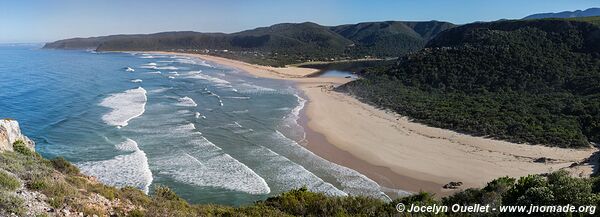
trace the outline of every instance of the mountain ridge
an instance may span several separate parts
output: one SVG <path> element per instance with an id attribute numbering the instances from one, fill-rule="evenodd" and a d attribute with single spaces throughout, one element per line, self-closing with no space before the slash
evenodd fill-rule
<path id="1" fill-rule="evenodd" d="M 585 10 L 565 11 L 553 13 L 552 12 L 548 13 L 543 13 L 533 14 L 525 17 L 522 19 L 533 19 L 554 18 L 568 18 L 583 17 L 600 16 L 600 8 L 589 8 Z"/>
<path id="2" fill-rule="evenodd" d="M 334 26 L 325 26 L 310 22 L 298 23 L 282 23 L 264 27 L 260 27 L 229 34 L 223 33 L 205 33 L 188 31 L 174 32 L 165 32 L 150 34 L 118 35 L 102 36 L 98 37 L 65 39 L 45 44 L 43 48 L 58 49 L 94 49 L 100 51 L 122 51 L 126 50 L 147 51 L 155 50 L 169 51 L 209 52 L 213 54 L 248 61 L 252 63 L 277 65 L 304 62 L 315 60 L 352 59 L 368 57 L 397 57 L 421 49 L 430 38 L 447 29 L 455 27 L 452 23 L 437 21 L 412 22 L 394 21 L 385 21 L 381 22 L 372 22 Z"/>

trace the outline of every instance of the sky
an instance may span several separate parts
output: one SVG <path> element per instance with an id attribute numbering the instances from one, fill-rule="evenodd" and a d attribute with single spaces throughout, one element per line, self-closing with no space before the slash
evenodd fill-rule
<path id="1" fill-rule="evenodd" d="M 373 21 L 397 20 L 406 21 L 427 21 L 432 20 L 447 21 L 457 24 L 462 24 L 478 21 L 491 21 L 501 19 L 518 19 L 535 13 L 568 11 L 600 6 L 600 0 L 436 0 L 295 0 L 220 0 L 216 1 L 198 0 L 0 0 L 0 43 L 48 42 L 66 38 L 99 36 L 115 34 L 151 33 L 168 31 L 233 32 L 285 22 L 314 22 L 324 25 L 334 25 Z"/>

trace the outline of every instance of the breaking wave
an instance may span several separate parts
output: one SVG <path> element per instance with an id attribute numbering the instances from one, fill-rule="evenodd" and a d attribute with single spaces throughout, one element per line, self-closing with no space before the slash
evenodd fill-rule
<path id="1" fill-rule="evenodd" d="M 112 109 L 110 112 L 102 116 L 102 120 L 106 123 L 110 125 L 121 127 L 127 126 L 130 120 L 139 116 L 143 114 L 145 110 L 145 106 L 147 101 L 146 90 L 141 87 L 136 88 L 128 90 L 122 93 L 113 94 L 101 101 L 100 105 L 108 108 Z"/>

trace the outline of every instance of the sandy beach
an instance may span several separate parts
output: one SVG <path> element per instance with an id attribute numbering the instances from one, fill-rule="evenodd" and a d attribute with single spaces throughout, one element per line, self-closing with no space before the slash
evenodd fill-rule
<path id="1" fill-rule="evenodd" d="M 304 77 L 318 70 L 292 67 L 283 68 L 265 67 L 214 56 L 176 53 L 196 57 L 222 65 L 237 68 L 258 77 L 296 81 L 298 87 L 308 99 L 302 122 L 307 129 L 308 148 L 315 153 L 335 163 L 352 168 L 364 174 L 386 188 L 399 189 L 415 192 L 422 190 L 442 195 L 448 194 L 455 190 L 446 190 L 441 187 L 452 181 L 465 183 L 461 188 L 481 187 L 493 179 L 504 176 L 518 177 L 530 174 L 545 173 L 567 167 L 575 176 L 589 176 L 593 166 L 586 164 L 569 169 L 571 164 L 580 162 L 597 152 L 597 148 L 579 149 L 568 149 L 554 148 L 537 145 L 518 144 L 461 134 L 450 130 L 436 128 L 413 122 L 405 117 L 367 105 L 348 95 L 331 90 L 335 87 L 351 80 L 344 78 Z M 541 158 L 546 158 L 546 162 L 533 162 Z"/>

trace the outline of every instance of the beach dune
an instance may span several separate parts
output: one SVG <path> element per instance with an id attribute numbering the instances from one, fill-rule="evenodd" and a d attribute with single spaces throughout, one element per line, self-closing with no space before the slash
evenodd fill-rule
<path id="1" fill-rule="evenodd" d="M 517 177 L 554 171 L 564 168 L 579 176 L 589 176 L 592 172 L 592 165 L 585 163 L 575 167 L 569 167 L 574 163 L 580 163 L 597 152 L 598 148 L 576 149 L 567 149 L 555 148 L 538 145 L 518 144 L 486 138 L 466 135 L 449 130 L 431 127 L 415 122 L 392 112 L 382 110 L 361 102 L 355 98 L 346 94 L 333 91 L 334 87 L 350 81 L 346 78 L 304 77 L 318 71 L 313 69 L 289 67 L 285 68 L 278 68 L 254 65 L 225 58 L 194 54 L 178 54 L 192 56 L 223 65 L 240 69 L 258 77 L 296 81 L 298 87 L 309 100 L 306 107 L 304 124 L 307 129 L 308 149 L 331 161 L 354 169 L 366 175 L 391 191 L 398 189 L 416 192 L 421 190 L 443 195 L 448 195 L 451 191 L 441 187 L 450 182 L 463 182 L 462 188 L 481 187 L 493 179 L 504 176 Z"/>

